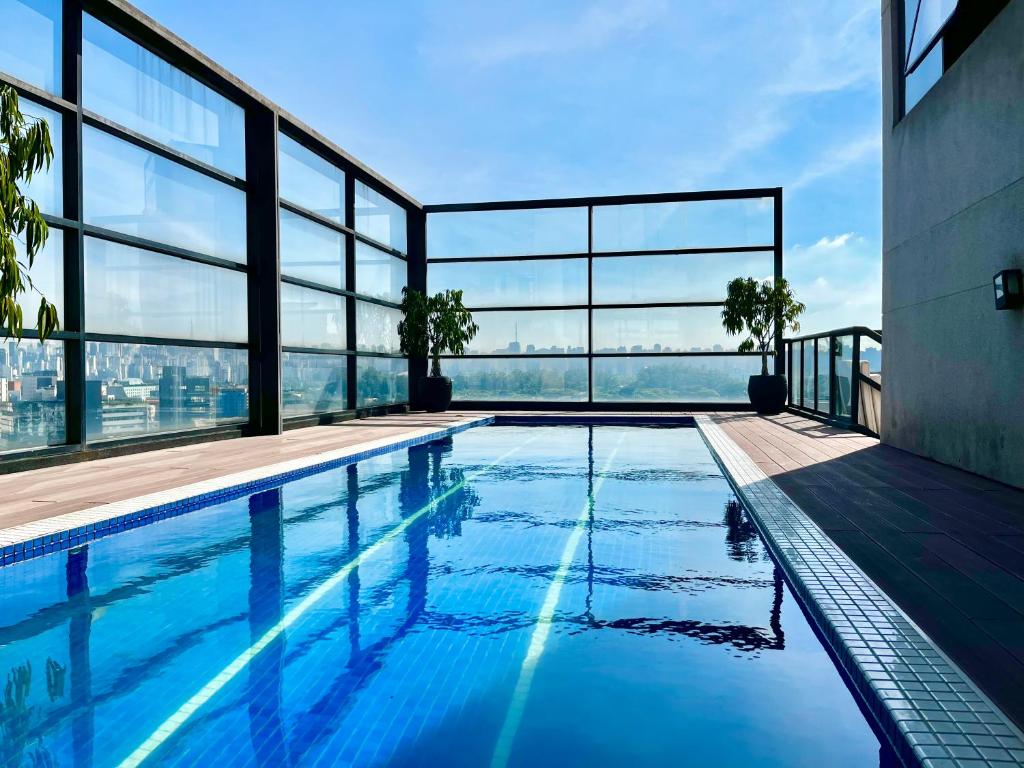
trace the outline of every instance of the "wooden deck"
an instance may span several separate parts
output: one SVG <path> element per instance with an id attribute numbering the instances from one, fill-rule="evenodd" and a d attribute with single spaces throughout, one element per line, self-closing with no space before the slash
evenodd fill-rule
<path id="1" fill-rule="evenodd" d="M 748 414 L 716 414 L 716 421 L 814 521 L 930 635 L 1019 726 L 1024 722 L 1024 492 L 884 446 L 876 440 L 792 415 L 764 418 Z M 440 426 L 464 417 L 465 413 L 390 416 L 290 431 L 282 435 L 199 444 L 0 476 L 0 529 L 61 514 L 387 436 L 398 436 L 426 426 Z"/>
<path id="2" fill-rule="evenodd" d="M 1024 492 L 885 446 L 875 440 L 792 415 L 765 418 L 744 414 L 721 414 L 715 417 L 736 443 L 952 658 L 1020 726 L 1024 726 Z"/>
<path id="3" fill-rule="evenodd" d="M 380 438 L 405 435 L 423 427 L 443 426 L 466 417 L 461 411 L 443 414 L 420 414 L 385 416 L 293 430 L 277 436 L 255 437 L 195 444 L 86 462 L 45 468 L 0 476 L 0 529 L 197 482 L 229 474 L 349 446 Z"/>

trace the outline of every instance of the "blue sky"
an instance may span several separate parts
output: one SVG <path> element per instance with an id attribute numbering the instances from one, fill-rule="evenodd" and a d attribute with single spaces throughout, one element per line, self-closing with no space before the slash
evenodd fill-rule
<path id="1" fill-rule="evenodd" d="M 854 324 L 880 326 L 880 236 L 880 24 L 878 0 L 715 0 L 701 3 L 678 0 L 558 0 L 481 3 L 453 0 L 366 2 L 235 0 L 135 0 L 136 5 L 407 191 L 426 203 L 777 185 L 785 187 L 786 272 L 808 307 L 802 329 L 814 331 Z"/>

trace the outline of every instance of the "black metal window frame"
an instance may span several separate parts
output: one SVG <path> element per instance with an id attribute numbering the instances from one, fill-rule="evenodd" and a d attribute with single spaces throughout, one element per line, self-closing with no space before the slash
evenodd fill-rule
<path id="1" fill-rule="evenodd" d="M 907 0 L 894 0 L 891 16 L 890 30 L 892 38 L 893 106 L 894 123 L 898 123 L 912 110 L 914 105 L 907 106 L 907 79 L 917 72 L 924 61 L 938 46 L 942 46 L 942 73 L 949 69 L 995 16 L 1008 4 L 1009 0 L 988 0 L 984 2 L 959 2 L 942 24 L 921 46 L 914 46 L 925 34 L 920 31 L 919 18 L 921 7 L 930 0 L 916 0 L 913 17 L 907 13 Z M 913 55 L 908 58 L 908 51 Z"/>
<path id="2" fill-rule="evenodd" d="M 10 85 L 22 96 L 58 113 L 62 122 L 62 144 L 55 148 L 63 177 L 63 215 L 44 215 L 49 226 L 64 231 L 62 328 L 51 339 L 64 345 L 65 439 L 63 444 L 0 453 L 0 472 L 230 436 L 280 433 L 283 429 L 406 407 L 408 400 L 366 409 L 357 408 L 357 359 L 364 356 L 405 359 L 405 355 L 356 350 L 355 300 L 395 308 L 397 304 L 359 293 L 355 283 L 354 246 L 357 240 L 411 263 L 422 256 L 422 237 L 415 237 L 415 224 L 422 221 L 421 206 L 415 199 L 131 6 L 116 0 L 62 0 L 60 42 L 61 93 L 55 94 L 1 72 L 0 83 Z M 327 223 L 314 213 L 277 199 L 277 135 L 280 130 L 343 171 L 346 179 L 346 255 L 347 349 L 340 353 L 348 359 L 346 410 L 283 419 L 281 399 L 281 351 L 332 353 L 322 349 L 282 348 L 280 333 L 280 283 L 304 283 L 280 274 L 278 205 L 321 224 Z M 246 193 L 247 260 L 244 264 L 83 223 L 83 128 L 91 127 Z M 157 432 L 89 441 L 86 434 L 86 347 L 94 342 L 247 350 L 249 367 L 249 419 L 221 425 L 175 432 Z M 245 117 L 245 180 L 158 142 L 82 107 L 83 15 L 87 13 L 241 107 Z M 248 286 L 248 343 L 93 333 L 86 329 L 84 308 L 84 245 L 86 236 L 246 274 Z M 402 253 L 354 229 L 354 186 L 358 180 L 405 210 L 409 237 L 408 252 Z M 340 291 L 308 282 L 308 286 L 331 294 Z M 25 330 L 26 340 L 39 338 L 33 330 Z M 409 278 L 422 271 L 409 266 Z"/>
<path id="3" fill-rule="evenodd" d="M 0 72 L 0 82 L 13 86 L 21 95 L 61 115 L 62 140 L 58 155 L 63 177 L 62 215 L 45 217 L 52 228 L 63 230 L 63 329 L 52 338 L 64 345 L 66 441 L 60 445 L 0 453 L 0 472 L 224 437 L 279 433 L 284 429 L 408 407 L 409 401 L 364 408 L 358 406 L 360 359 L 408 359 L 400 354 L 358 350 L 357 300 L 394 309 L 398 304 L 362 293 L 356 279 L 355 244 L 364 243 L 405 261 L 408 287 L 427 291 L 426 219 L 429 212 L 564 207 L 646 203 L 774 197 L 774 242 L 754 249 L 774 253 L 774 275 L 782 275 L 782 192 L 780 188 L 550 199 L 425 206 L 130 5 L 120 0 L 63 0 L 60 39 L 61 93 L 55 94 Z M 248 420 L 181 432 L 157 432 L 97 441 L 86 440 L 86 346 L 91 342 L 102 342 L 245 350 L 248 358 Z M 245 193 L 246 258 L 244 264 L 84 223 L 82 146 L 85 127 L 97 129 Z M 242 108 L 244 114 L 245 176 L 244 180 L 85 109 L 82 104 L 82 26 L 85 12 Z M 87 236 L 245 274 L 247 283 L 248 343 L 92 333 L 86 328 L 84 306 L 84 244 Z M 278 196 L 278 136 L 283 133 L 345 173 L 346 205 L 344 224 L 334 222 Z M 345 290 L 281 274 L 279 246 L 281 208 L 338 232 L 345 236 Z M 281 347 L 280 285 L 292 284 L 342 296 L 346 302 L 346 350 Z M 307 416 L 284 417 L 282 399 L 282 352 L 338 355 L 346 359 L 346 409 Z M 408 243 L 404 253 L 356 230 L 355 186 L 360 182 L 405 210 Z M 593 401 L 593 359 L 631 355 L 627 353 L 594 353 L 587 338 L 588 402 L 482 402 L 480 407 L 535 408 L 666 409 L 710 407 L 699 403 L 602 403 Z M 588 216 L 588 250 L 584 253 L 515 258 L 584 258 L 588 265 L 588 304 L 570 306 L 588 311 L 588 338 L 592 333 L 593 310 L 620 305 L 593 305 L 592 269 L 594 257 L 652 254 L 736 252 L 745 248 L 655 250 L 611 252 L 593 252 L 592 216 Z M 426 373 L 426 360 L 407 360 L 409 382 Z M 631 308 L 718 304 L 714 302 L 623 304 Z M 776 343 L 775 370 L 784 371 L 781 334 Z M 659 353 L 665 357 L 738 353 Z"/>
<path id="4" fill-rule="evenodd" d="M 638 302 L 632 303 L 593 303 L 593 266 L 595 258 L 658 255 L 689 255 L 723 253 L 771 253 L 773 257 L 773 272 L 776 279 L 783 277 L 782 229 L 783 225 L 783 189 L 778 187 L 688 192 L 559 198 L 434 205 L 423 206 L 428 228 L 430 214 L 561 208 L 587 208 L 587 252 L 529 254 L 517 256 L 470 256 L 433 259 L 427 251 L 427 272 L 432 264 L 489 263 L 577 259 L 587 261 L 587 302 L 581 304 L 469 307 L 475 313 L 518 311 L 578 310 L 587 312 L 587 351 L 583 353 L 546 353 L 446 355 L 447 359 L 554 360 L 582 359 L 587 361 L 587 400 L 566 401 L 524 400 L 456 400 L 459 408 L 475 409 L 530 410 L 534 409 L 587 410 L 734 410 L 749 409 L 749 403 L 667 402 L 642 401 L 632 402 L 601 401 L 594 396 L 594 360 L 605 358 L 663 358 L 737 357 L 760 358 L 759 353 L 687 351 L 648 353 L 593 351 L 593 312 L 608 309 L 631 309 L 705 307 L 721 307 L 725 301 Z M 593 208 L 621 205 L 754 199 L 770 198 L 773 202 L 773 242 L 752 246 L 594 251 Z M 775 373 L 785 372 L 781 332 L 776 339 L 773 353 Z"/>
<path id="5" fill-rule="evenodd" d="M 346 317 L 346 348 L 342 350 L 286 345 L 281 346 L 282 353 L 314 354 L 346 358 L 346 406 L 345 410 L 286 417 L 283 422 L 290 426 L 302 426 L 312 423 L 322 423 L 358 414 L 358 361 L 359 357 L 398 359 L 407 359 L 403 354 L 371 351 L 357 349 L 357 301 L 399 310 L 400 304 L 360 292 L 357 280 L 356 257 L 356 243 L 360 242 L 399 259 L 406 264 L 406 281 L 408 285 L 409 252 L 403 252 L 356 230 L 355 185 L 357 178 L 385 196 L 391 197 L 370 180 L 355 174 L 341 163 L 336 155 L 325 151 L 321 143 L 293 125 L 283 122 L 279 124 L 280 132 L 344 173 L 345 193 L 344 223 L 340 223 L 278 195 L 278 208 L 344 236 L 345 246 L 345 289 L 280 273 L 279 278 L 280 284 L 287 284 L 344 297 Z M 407 404 L 406 400 L 390 404 L 399 406 Z M 408 230 L 409 218 L 407 210 L 406 225 Z"/>

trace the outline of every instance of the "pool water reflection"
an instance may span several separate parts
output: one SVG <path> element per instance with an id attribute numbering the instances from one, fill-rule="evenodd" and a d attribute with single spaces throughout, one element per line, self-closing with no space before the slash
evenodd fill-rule
<path id="1" fill-rule="evenodd" d="M 0 708 L 0 766 L 212 765 L 391 765 L 502 766 L 589 765 L 862 766 L 890 762 L 695 430 L 603 427 L 488 427 L 315 475 L 63 552 L 1 568 L 0 667 L 7 687 Z"/>

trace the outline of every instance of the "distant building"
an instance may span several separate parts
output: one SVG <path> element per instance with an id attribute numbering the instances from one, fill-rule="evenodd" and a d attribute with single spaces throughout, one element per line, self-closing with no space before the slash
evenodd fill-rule
<path id="1" fill-rule="evenodd" d="M 247 391 L 242 387 L 234 388 L 222 387 L 219 391 L 217 397 L 217 419 L 225 419 L 244 418 L 248 416 Z"/>
<path id="2" fill-rule="evenodd" d="M 199 376 L 188 376 L 184 366 L 163 366 L 159 385 L 159 425 L 161 430 L 171 430 L 199 425 L 212 419 L 212 397 L 209 377 Z"/>

